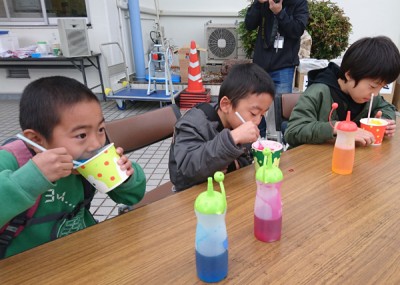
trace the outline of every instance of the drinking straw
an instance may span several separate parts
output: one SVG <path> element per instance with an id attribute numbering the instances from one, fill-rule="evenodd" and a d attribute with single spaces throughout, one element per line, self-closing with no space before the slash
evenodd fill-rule
<path id="1" fill-rule="evenodd" d="M 34 142 L 21 134 L 17 134 L 16 137 L 35 147 L 42 151 L 43 152 L 47 150 L 47 149 Z M 73 160 L 73 164 L 76 165 L 76 166 L 81 164 L 80 162 Z"/>
<path id="2" fill-rule="evenodd" d="M 367 123 L 369 123 L 371 111 L 372 109 L 372 105 L 374 94 L 375 93 L 371 93 L 371 96 L 369 108 L 367 120 Z"/>

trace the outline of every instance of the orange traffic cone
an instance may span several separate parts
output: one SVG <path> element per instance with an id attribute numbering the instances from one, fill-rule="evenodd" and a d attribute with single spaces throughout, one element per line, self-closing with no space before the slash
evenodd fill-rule
<path id="1" fill-rule="evenodd" d="M 196 45 L 195 41 L 191 41 L 191 46 L 189 59 L 190 59 L 188 70 L 188 86 L 186 90 L 187 92 L 194 93 L 201 93 L 205 92 L 205 88 L 203 86 L 201 74 L 201 68 L 199 63 Z"/>

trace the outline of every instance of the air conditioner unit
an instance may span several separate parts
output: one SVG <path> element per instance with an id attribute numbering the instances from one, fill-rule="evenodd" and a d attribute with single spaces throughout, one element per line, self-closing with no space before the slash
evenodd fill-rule
<path id="1" fill-rule="evenodd" d="M 222 64 L 223 61 L 229 59 L 238 59 L 238 44 L 237 25 L 233 24 L 215 24 L 211 22 L 207 22 L 205 25 L 205 31 L 206 39 L 205 39 L 207 50 L 207 57 L 206 64 Z"/>
<path id="2" fill-rule="evenodd" d="M 65 57 L 72 57 L 87 56 L 91 55 L 89 43 L 86 23 L 86 19 L 58 19 L 58 27 L 60 38 L 60 43 L 62 52 Z"/>

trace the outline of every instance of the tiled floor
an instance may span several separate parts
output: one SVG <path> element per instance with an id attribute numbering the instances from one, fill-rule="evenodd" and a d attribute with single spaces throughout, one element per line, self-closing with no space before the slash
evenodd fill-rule
<path id="1" fill-rule="evenodd" d="M 169 180 L 168 163 L 169 150 L 171 139 L 166 140 L 127 154 L 130 159 L 139 163 L 144 170 L 147 180 L 147 184 L 146 191 L 150 191 L 159 185 Z M 20 132 L 18 117 L 18 112 L 19 100 L 0 100 L 0 144 L 9 138 Z M 118 110 L 114 101 L 101 102 L 106 122 L 112 120 L 146 112 L 160 107 L 158 102 L 136 102 L 132 104 L 128 102 L 126 110 Z M 96 193 L 90 209 L 99 222 L 118 215 L 118 205 L 105 194 Z"/>

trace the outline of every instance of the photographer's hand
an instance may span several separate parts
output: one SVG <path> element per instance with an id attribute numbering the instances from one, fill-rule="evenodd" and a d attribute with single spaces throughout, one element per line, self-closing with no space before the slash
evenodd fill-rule
<path id="1" fill-rule="evenodd" d="M 283 0 L 268 0 L 269 3 L 269 7 L 270 9 L 275 15 L 279 13 L 282 9 L 282 4 Z M 279 2 L 276 2 L 277 1 Z"/>

